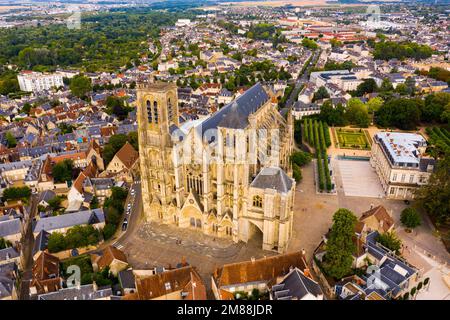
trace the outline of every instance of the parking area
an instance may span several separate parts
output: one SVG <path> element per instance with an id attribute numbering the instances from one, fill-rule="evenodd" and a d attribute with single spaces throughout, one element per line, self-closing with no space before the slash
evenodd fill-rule
<path id="1" fill-rule="evenodd" d="M 345 195 L 350 196 L 367 197 L 380 198 L 384 196 L 384 191 L 377 175 L 375 171 L 371 166 L 369 161 L 359 160 L 335 159 L 334 163 L 338 168 L 337 172 L 340 176 L 342 183 L 342 187 Z"/>

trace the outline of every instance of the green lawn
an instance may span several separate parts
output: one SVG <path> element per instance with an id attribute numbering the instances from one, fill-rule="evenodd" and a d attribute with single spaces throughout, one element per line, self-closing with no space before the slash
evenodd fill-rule
<path id="1" fill-rule="evenodd" d="M 363 130 L 355 129 L 356 130 L 348 129 L 342 129 L 336 128 L 335 131 L 339 143 L 338 147 L 348 149 L 359 149 L 368 150 L 370 149 L 370 145 Z"/>

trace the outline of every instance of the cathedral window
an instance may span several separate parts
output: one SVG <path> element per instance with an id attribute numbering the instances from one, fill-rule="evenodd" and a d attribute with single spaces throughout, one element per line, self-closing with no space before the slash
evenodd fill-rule
<path id="1" fill-rule="evenodd" d="M 155 100 L 153 106 L 154 119 L 156 124 L 158 123 L 158 119 L 159 117 L 158 112 L 158 108 L 157 103 Z"/>
<path id="2" fill-rule="evenodd" d="M 150 122 L 152 122 L 152 116 L 151 103 L 148 99 L 146 102 L 147 115 L 149 123 Z"/>
<path id="3" fill-rule="evenodd" d="M 232 236 L 232 227 L 227 226 L 226 229 L 226 235 L 228 236 Z"/>
<path id="4" fill-rule="evenodd" d="M 255 207 L 262 208 L 262 198 L 258 195 L 257 195 L 253 197 L 253 206 Z"/>
<path id="5" fill-rule="evenodd" d="M 170 97 L 168 100 L 168 119 L 172 119 L 172 115 L 173 111 L 172 110 L 172 105 Z"/>

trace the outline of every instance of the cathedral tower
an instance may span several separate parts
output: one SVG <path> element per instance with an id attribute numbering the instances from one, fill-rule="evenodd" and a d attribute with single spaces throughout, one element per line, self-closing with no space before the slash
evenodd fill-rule
<path id="1" fill-rule="evenodd" d="M 143 205 L 147 220 L 155 220 L 166 223 L 174 216 L 168 214 L 170 205 L 175 203 L 175 180 L 173 163 L 172 158 L 172 143 L 170 134 L 173 129 L 178 127 L 178 107 L 177 88 L 175 84 L 159 82 L 143 82 L 138 84 L 137 91 L 137 109 L 138 127 L 142 184 Z"/>

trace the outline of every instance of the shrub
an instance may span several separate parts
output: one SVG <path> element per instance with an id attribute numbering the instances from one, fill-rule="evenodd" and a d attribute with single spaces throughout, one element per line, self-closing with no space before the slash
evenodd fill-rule
<path id="1" fill-rule="evenodd" d="M 301 151 L 295 151 L 297 152 L 293 152 L 290 158 L 291 158 L 292 163 L 293 163 L 300 167 L 305 165 L 309 163 L 311 160 L 311 156 L 309 153 Z"/>
<path id="2" fill-rule="evenodd" d="M 421 218 L 419 213 L 413 208 L 406 208 L 402 211 L 401 216 L 401 223 L 408 228 L 413 229 L 418 226 L 421 225 Z"/>

